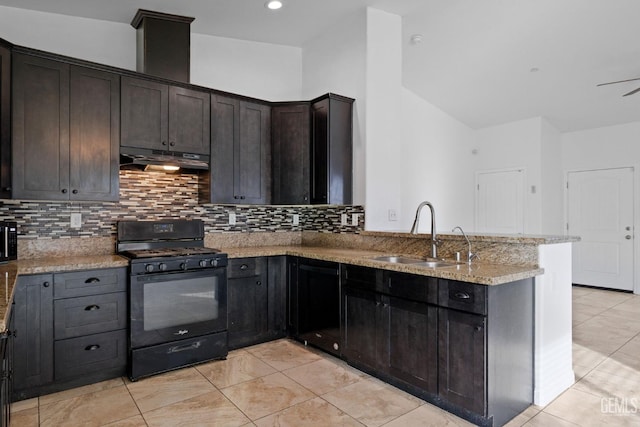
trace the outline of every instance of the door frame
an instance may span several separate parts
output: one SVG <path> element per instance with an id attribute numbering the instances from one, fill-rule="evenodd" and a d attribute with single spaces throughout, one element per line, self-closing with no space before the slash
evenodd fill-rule
<path id="1" fill-rule="evenodd" d="M 577 169 L 564 170 L 564 181 L 563 185 L 564 199 L 564 220 L 563 232 L 565 236 L 570 236 L 571 232 L 567 230 L 569 209 L 568 179 L 570 173 L 585 172 L 592 172 L 619 169 L 631 169 L 632 175 L 632 187 L 633 200 L 632 205 L 634 210 L 633 215 L 633 225 L 634 241 L 633 248 L 634 252 L 633 257 L 633 294 L 640 294 L 640 272 L 639 270 L 640 264 L 638 260 L 640 253 L 640 237 L 636 233 L 637 225 L 640 224 L 639 218 L 640 210 L 640 199 L 638 192 L 640 189 L 640 174 L 635 172 L 640 169 L 638 165 L 630 164 L 632 165 L 612 165 L 608 167 L 585 167 Z"/>
<path id="2" fill-rule="evenodd" d="M 474 229 L 478 231 L 479 205 L 480 200 L 479 197 L 479 176 L 482 174 L 490 174 L 512 172 L 522 172 L 522 192 L 523 197 L 522 214 L 522 234 L 526 234 L 528 214 L 527 203 L 528 203 L 527 196 L 527 167 L 512 167 L 510 168 L 479 170 L 475 170 L 474 211 Z"/>

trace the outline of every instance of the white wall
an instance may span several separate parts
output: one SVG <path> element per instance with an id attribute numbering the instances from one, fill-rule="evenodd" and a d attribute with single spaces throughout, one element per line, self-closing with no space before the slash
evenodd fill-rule
<path id="1" fill-rule="evenodd" d="M 14 44 L 87 60 L 126 69 L 135 70 L 136 66 L 136 30 L 129 25 L 107 21 L 88 19 L 0 6 L 0 37 Z"/>
<path id="2" fill-rule="evenodd" d="M 400 113 L 402 102 L 401 20 L 400 16 L 367 7 L 366 86 L 366 133 L 367 137 L 366 164 L 366 229 L 383 229 L 388 225 L 388 209 L 400 210 L 402 195 L 403 178 L 402 174 L 403 166 L 401 162 L 404 158 L 401 130 L 401 117 Z"/>
<path id="3" fill-rule="evenodd" d="M 301 96 L 301 85 L 302 52 L 299 48 L 238 40 L 192 33 L 191 40 L 191 82 L 203 86 L 267 100 L 299 100 Z M 0 37 L 19 45 L 131 70 L 136 69 L 136 30 L 128 24 L 74 17 L 15 8 L 0 7 Z"/>
<path id="4" fill-rule="evenodd" d="M 401 211 L 396 224 L 390 225 L 389 230 L 409 231 L 413 222 L 418 204 L 425 200 L 429 201 L 435 206 L 437 231 L 448 232 L 455 226 L 462 226 L 465 231 L 472 231 L 474 224 L 474 182 L 473 163 L 474 157 L 471 153 L 474 141 L 474 131 L 407 89 L 403 88 L 402 94 L 401 155 L 402 159 L 396 172 L 402 176 L 402 192 Z M 429 233 L 429 214 L 425 213 L 421 217 L 420 232 Z"/>
<path id="5" fill-rule="evenodd" d="M 560 235 L 564 234 L 564 211 L 563 207 L 564 199 L 564 177 L 562 165 L 562 138 L 561 133 L 546 120 L 542 118 L 541 123 L 542 127 L 541 132 L 541 183 L 540 187 L 541 199 L 541 209 L 542 215 L 540 232 L 543 234 L 553 234 Z"/>
<path id="6" fill-rule="evenodd" d="M 300 100 L 302 87 L 302 52 L 300 48 L 239 40 L 192 33 L 191 38 L 191 83 L 211 88 L 271 101 Z"/>
<path id="7" fill-rule="evenodd" d="M 361 11 L 335 24 L 329 29 L 308 42 L 302 48 L 302 94 L 301 99 L 311 99 L 329 92 L 347 96 L 355 99 L 353 110 L 354 117 L 353 128 L 353 204 L 365 204 L 365 192 L 366 120 L 366 86 L 365 82 L 366 68 L 366 35 L 367 17 L 365 12 Z"/>
<path id="8" fill-rule="evenodd" d="M 525 169 L 524 216 L 524 234 L 537 234 L 541 232 L 541 205 L 539 188 L 541 188 L 541 118 L 533 118 L 482 129 L 475 132 L 477 153 L 474 163 L 476 172 L 481 171 L 489 171 L 521 168 Z M 532 195 L 531 186 L 536 186 L 536 192 Z"/>

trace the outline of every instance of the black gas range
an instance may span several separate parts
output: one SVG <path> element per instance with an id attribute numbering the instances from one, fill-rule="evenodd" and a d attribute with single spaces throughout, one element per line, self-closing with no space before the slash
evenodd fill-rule
<path id="1" fill-rule="evenodd" d="M 159 221 L 123 221 L 118 223 L 117 252 L 130 260 L 129 293 L 130 303 L 129 376 L 132 380 L 162 372 L 214 359 L 226 358 L 227 352 L 227 280 L 226 275 L 227 255 L 218 250 L 204 246 L 204 223 L 199 220 L 163 220 Z"/>

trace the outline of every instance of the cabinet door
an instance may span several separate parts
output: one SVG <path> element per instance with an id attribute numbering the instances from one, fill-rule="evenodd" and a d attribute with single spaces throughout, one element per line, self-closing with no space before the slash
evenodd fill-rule
<path id="1" fill-rule="evenodd" d="M 228 290 L 227 294 L 228 302 L 228 344 L 231 349 L 241 347 L 258 342 L 268 333 L 268 290 L 266 262 L 266 258 L 252 258 L 250 259 L 239 259 L 231 260 L 229 267 Z M 237 265 L 240 274 L 233 274 Z"/>
<path id="2" fill-rule="evenodd" d="M 10 129 L 11 123 L 11 51 L 6 46 L 0 46 L 0 198 L 11 198 L 11 133 Z"/>
<path id="3" fill-rule="evenodd" d="M 301 104 L 299 105 L 272 106 L 272 178 L 273 183 L 272 190 L 272 204 L 310 204 L 310 111 L 309 104 Z"/>
<path id="4" fill-rule="evenodd" d="M 363 291 L 359 289 L 346 288 L 344 295 L 344 333 L 343 354 L 348 361 L 357 365 L 364 365 L 375 370 L 378 366 L 377 357 L 378 340 L 377 337 L 377 320 L 379 316 L 379 308 L 381 304 L 379 296 L 372 292 Z"/>
<path id="5" fill-rule="evenodd" d="M 239 138 L 240 122 L 239 103 L 237 99 L 215 95 L 211 95 L 211 132 L 212 136 L 210 177 L 208 181 L 210 202 L 215 203 L 235 203 L 240 202 L 234 196 L 234 159 L 236 142 Z"/>
<path id="6" fill-rule="evenodd" d="M 328 171 L 329 167 L 328 162 L 328 154 L 329 144 L 328 137 L 329 115 L 329 99 L 326 98 L 312 104 L 311 111 L 312 146 L 311 147 L 311 199 L 313 204 L 328 204 Z"/>
<path id="7" fill-rule="evenodd" d="M 486 415 L 486 375 L 485 364 L 486 352 L 485 317 L 477 315 L 439 307 L 438 311 L 439 329 L 439 380 L 438 393 L 440 397 L 456 405 L 481 415 Z"/>
<path id="8" fill-rule="evenodd" d="M 127 147 L 146 148 L 168 150 L 168 93 L 169 89 L 167 85 L 151 81 L 126 77 L 122 77 L 121 112 L 121 145 Z"/>
<path id="9" fill-rule="evenodd" d="M 388 326 L 389 330 L 387 347 L 389 352 L 385 356 L 385 367 L 391 375 L 431 393 L 437 394 L 438 343 L 437 326 L 437 308 L 428 304 L 390 297 L 388 311 Z"/>
<path id="10" fill-rule="evenodd" d="M 270 200 L 271 177 L 270 170 L 271 149 L 270 138 L 270 107 L 266 105 L 240 101 L 240 123 L 239 140 L 234 149 L 234 196 L 240 203 L 257 204 L 268 204 Z"/>
<path id="11" fill-rule="evenodd" d="M 75 200 L 117 201 L 119 197 L 119 179 L 120 103 L 120 79 L 118 75 L 86 68 L 71 66 L 70 95 L 70 190 L 69 199 Z"/>
<path id="12" fill-rule="evenodd" d="M 311 157 L 311 199 L 313 204 L 352 204 L 352 99 L 330 94 L 313 102 L 311 108 Z"/>
<path id="13" fill-rule="evenodd" d="M 37 394 L 37 387 L 44 385 L 53 381 L 53 279 L 51 275 L 31 275 L 27 276 L 19 276 L 14 293 L 14 319 L 15 325 L 14 358 L 14 395 L 20 399 L 30 397 Z"/>
<path id="14" fill-rule="evenodd" d="M 287 273 L 287 256 L 268 257 L 268 264 L 267 268 L 268 272 L 268 304 L 269 308 L 268 313 L 269 317 L 268 321 L 269 327 L 269 332 L 274 338 L 286 336 L 287 329 L 286 322 L 286 291 L 287 281 L 286 277 Z"/>
<path id="15" fill-rule="evenodd" d="M 169 87 L 169 149 L 173 151 L 209 155 L 210 151 L 210 97 L 209 93 L 197 91 L 180 87 Z"/>
<path id="16" fill-rule="evenodd" d="M 26 55 L 16 54 L 13 59 L 14 74 L 13 87 L 12 132 L 13 198 L 52 200 L 69 200 L 69 64 Z"/>

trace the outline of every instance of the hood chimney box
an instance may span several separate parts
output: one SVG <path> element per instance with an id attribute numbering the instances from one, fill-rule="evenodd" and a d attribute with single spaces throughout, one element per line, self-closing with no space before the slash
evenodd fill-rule
<path id="1" fill-rule="evenodd" d="M 132 21 L 131 25 L 137 30 L 137 71 L 148 74 L 181 82 L 189 83 L 190 79 L 190 25 L 194 18 L 186 17 L 139 9 Z"/>

